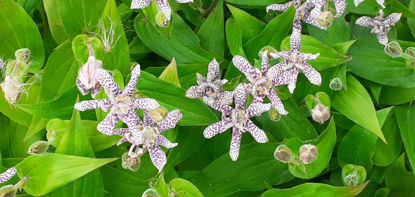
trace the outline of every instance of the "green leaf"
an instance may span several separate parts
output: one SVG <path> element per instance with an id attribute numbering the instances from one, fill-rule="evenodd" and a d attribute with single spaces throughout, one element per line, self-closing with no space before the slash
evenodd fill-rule
<path id="1" fill-rule="evenodd" d="M 40 0 L 17 0 L 17 3 L 19 3 L 29 15 L 32 15 L 34 10 L 36 9 L 40 2 Z"/>
<path id="2" fill-rule="evenodd" d="M 399 128 L 400 128 L 400 132 L 404 146 L 412 168 L 415 168 L 415 141 L 413 140 L 415 136 L 415 105 L 402 105 L 395 108 L 394 107 Z"/>
<path id="3" fill-rule="evenodd" d="M 215 115 L 201 100 L 197 99 L 190 99 L 185 96 L 185 90 L 174 85 L 168 82 L 163 81 L 148 73 L 142 72 L 139 80 L 138 87 L 139 92 L 149 97 L 156 99 L 162 106 L 166 107 L 170 111 L 176 109 L 180 109 L 180 111 L 183 115 L 183 117 L 179 123 L 179 125 L 185 126 L 200 125 L 208 125 L 213 123 L 217 121 L 217 117 Z"/>
<path id="4" fill-rule="evenodd" d="M 407 20 L 408 26 L 411 31 L 412 35 L 415 36 L 415 19 L 413 18 L 408 18 Z M 415 12 L 415 0 L 411 0 L 409 3 L 408 7 L 410 11 Z"/>
<path id="5" fill-rule="evenodd" d="M 211 163 L 198 174 L 190 179 L 194 182 L 194 183 L 205 196 L 226 196 L 234 193 L 238 191 L 259 191 L 272 186 L 286 182 L 292 179 L 286 165 L 275 160 L 272 156 L 277 145 L 271 144 L 261 144 L 253 143 L 253 144 L 242 146 L 238 160 L 235 162 L 231 160 L 227 152 Z M 261 173 L 258 173 L 258 169 L 261 169 Z"/>
<path id="6" fill-rule="evenodd" d="M 4 61 L 10 59 L 15 59 L 15 52 L 17 49 L 26 48 L 30 49 L 31 55 L 30 54 L 31 60 L 29 71 L 32 72 L 37 72 L 43 65 L 45 60 L 45 56 L 44 49 L 40 33 L 37 26 L 31 18 L 20 5 L 16 3 L 12 0 L 4 0 L 0 5 L 0 21 L 2 21 L 0 36 L 0 57 L 2 57 Z"/>
<path id="7" fill-rule="evenodd" d="M 233 4 L 246 6 L 253 7 L 264 7 L 274 3 L 281 3 L 284 1 L 280 0 L 226 0 L 226 2 Z"/>
<path id="8" fill-rule="evenodd" d="M 33 155 L 25 159 L 16 166 L 18 175 L 21 179 L 27 176 L 27 181 L 23 188 L 29 194 L 37 196 L 46 194 L 55 189 L 75 180 L 96 169 L 114 160 L 113 158 L 103 159 L 99 159 L 66 155 L 55 153 L 47 153 L 42 155 Z"/>
<path id="9" fill-rule="evenodd" d="M 177 86 L 177 87 L 181 87 L 179 80 L 177 69 L 177 65 L 175 59 L 173 58 L 171 62 L 164 70 L 160 75 L 159 78 L 160 79 L 164 81 L 169 82 Z"/>
<path id="10" fill-rule="evenodd" d="M 184 179 L 179 178 L 175 178 L 169 182 L 169 186 L 173 193 L 174 192 L 176 197 L 203 197 L 203 194 L 199 191 L 197 187 L 195 186 L 190 182 Z"/>
<path id="11" fill-rule="evenodd" d="M 12 120 L 22 125 L 28 126 L 31 124 L 32 116 L 32 115 L 18 108 L 13 106 L 8 103 L 4 96 L 4 92 L 2 91 L 0 91 L 0 112 Z"/>
<path id="12" fill-rule="evenodd" d="M 223 4 L 223 0 L 219 0 L 216 4 L 215 8 L 212 13 L 210 13 L 208 18 L 204 22 L 201 26 L 197 33 L 200 39 L 200 45 L 204 48 L 215 52 L 223 57 L 224 55 L 225 46 L 224 25 L 223 27 L 224 21 Z"/>
<path id="13" fill-rule="evenodd" d="M 393 197 L 410 196 L 414 196 L 415 194 L 415 177 L 413 173 L 407 171 L 405 165 L 405 154 L 402 154 L 394 163 L 394 164 L 387 168 L 385 174 L 385 184 L 387 188 L 389 188 L 390 191 L 388 196 Z"/>
<path id="14" fill-rule="evenodd" d="M 332 45 L 333 49 L 334 49 L 340 53 L 342 54 L 346 54 L 350 47 L 353 45 L 356 40 L 350 40 L 352 41 L 348 41 L 340 43 L 339 43 Z"/>
<path id="15" fill-rule="evenodd" d="M 231 12 L 233 16 L 241 31 L 244 43 L 249 40 L 253 38 L 263 31 L 265 27 L 265 23 L 259 20 L 253 16 L 242 10 L 227 4 L 227 6 Z"/>
<path id="16" fill-rule="evenodd" d="M 321 70 L 341 64 L 346 62 L 350 60 L 350 57 L 348 57 L 338 52 L 334 49 L 333 48 L 322 43 L 316 39 L 312 37 L 306 35 L 302 35 L 301 48 L 301 52 L 306 53 L 314 53 L 312 54 L 320 53 L 319 57 L 315 60 L 308 61 L 308 63 L 314 67 L 316 69 L 320 71 Z M 290 48 L 289 37 L 287 37 L 282 41 L 281 46 L 281 50 L 289 50 Z"/>
<path id="17" fill-rule="evenodd" d="M 326 197 L 334 196 L 339 197 L 352 197 L 356 196 L 367 186 L 368 182 L 360 186 L 354 187 L 335 187 L 330 185 L 318 183 L 307 183 L 299 185 L 289 189 L 271 189 L 263 193 L 261 197 L 284 196 L 308 197 L 313 197 L 317 196 Z"/>
<path id="18" fill-rule="evenodd" d="M 243 48 L 242 37 L 242 33 L 236 21 L 233 17 L 232 17 L 228 19 L 226 23 L 226 36 L 227 44 L 231 54 L 234 56 L 239 55 L 245 56 L 245 54 Z"/>
<path id="19" fill-rule="evenodd" d="M 291 29 L 293 18 L 294 18 L 295 10 L 292 6 L 283 13 L 284 14 L 279 15 L 269 22 L 261 33 L 258 34 L 247 42 L 244 46 L 244 50 L 246 53 L 248 59 L 252 61 L 254 58 L 258 57 L 258 51 L 265 46 L 279 46 L 284 38 L 288 35 L 288 33 Z"/>
<path id="20" fill-rule="evenodd" d="M 160 175 L 160 176 L 155 185 L 153 189 L 157 191 L 157 193 L 161 196 L 169 196 L 170 192 L 170 190 L 166 182 L 165 183 L 164 175 Z"/>
<path id="21" fill-rule="evenodd" d="M 334 146 L 336 142 L 336 129 L 334 120 L 332 119 L 329 124 L 327 128 L 323 131 L 317 139 L 311 141 L 301 142 L 298 138 L 294 138 L 288 139 L 285 143 L 295 154 L 299 154 L 299 150 L 301 145 L 306 144 L 311 144 L 315 145 L 318 149 L 318 155 L 316 160 L 311 163 L 306 165 L 302 164 L 298 165 L 292 164 L 289 165 L 289 171 L 295 176 L 304 179 L 309 179 L 314 177 L 318 175 L 325 169 L 329 162 L 333 151 Z M 301 166 L 305 167 L 303 170 Z"/>
<path id="22" fill-rule="evenodd" d="M 415 100 L 415 88 L 406 88 L 387 86 L 383 86 L 381 91 L 380 94 L 380 98 L 379 103 L 385 105 L 397 105 L 402 104 Z"/>
<path id="23" fill-rule="evenodd" d="M 327 30 L 323 30 L 317 27 L 307 24 L 307 26 L 311 36 L 317 39 L 326 44 L 333 46 L 334 44 L 346 42 L 350 40 L 350 28 L 343 15 L 342 17 L 334 18 L 333 22 L 330 27 L 329 26 Z"/>
<path id="24" fill-rule="evenodd" d="M 43 0 L 43 3 L 47 17 L 48 22 L 50 31 L 56 43 L 60 44 L 61 43 L 68 39 L 68 35 L 67 35 L 60 16 L 59 9 L 57 9 L 58 5 L 58 0 Z"/>
<path id="25" fill-rule="evenodd" d="M 412 10 L 408 9 L 406 5 L 397 0 L 391 0 L 390 6 L 387 7 L 385 11 L 385 15 L 389 15 L 391 13 L 402 13 L 402 17 L 415 18 L 415 14 Z"/>
<path id="26" fill-rule="evenodd" d="M 337 91 L 333 92 L 331 103 L 334 108 L 339 111 L 346 116 L 346 117 L 372 132 L 385 142 L 387 142 L 383 135 L 382 131 L 376 116 L 376 112 L 373 104 L 368 93 L 358 80 L 353 77 L 352 75 L 348 74 L 347 77 L 347 91 L 344 89 Z"/>
<path id="27" fill-rule="evenodd" d="M 96 26 L 105 6 L 105 0 L 97 0 L 93 1 L 87 0 L 56 0 L 55 5 L 56 5 L 55 9 L 59 9 L 59 14 L 66 33 L 70 39 L 72 39 L 79 34 L 86 32 L 94 32 Z"/>

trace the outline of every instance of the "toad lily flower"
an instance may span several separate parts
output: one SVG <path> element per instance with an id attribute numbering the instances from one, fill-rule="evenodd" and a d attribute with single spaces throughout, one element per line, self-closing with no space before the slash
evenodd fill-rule
<path id="1" fill-rule="evenodd" d="M 268 78 L 272 79 L 274 84 L 288 84 L 288 88 L 291 93 L 293 93 L 296 86 L 297 77 L 300 69 L 302 72 L 312 84 L 321 85 L 321 81 L 322 81 L 320 73 L 314 69 L 311 65 L 306 62 L 309 60 L 315 60 L 319 55 L 319 53 L 315 54 L 307 53 L 300 53 L 301 43 L 301 24 L 299 20 L 295 20 L 293 24 L 293 32 L 290 37 L 290 44 L 291 48 L 290 51 L 284 51 L 275 53 L 271 53 L 271 56 L 276 59 L 283 58 L 284 60 L 270 68 L 267 74 Z"/>
<path id="2" fill-rule="evenodd" d="M 95 109 L 100 108 L 105 111 L 111 109 L 105 119 L 97 125 L 97 130 L 106 135 L 113 135 L 113 130 L 120 119 L 129 126 L 133 128 L 140 124 L 140 120 L 135 110 L 135 109 L 154 110 L 160 106 L 156 100 L 147 98 L 133 99 L 131 98 L 136 91 L 136 86 L 140 73 L 140 66 L 138 65 L 133 69 L 130 81 L 126 86 L 123 92 L 122 91 L 109 72 L 103 69 L 97 69 L 95 77 L 96 79 L 104 89 L 109 98 L 107 99 L 94 100 L 82 101 L 74 105 L 77 110 L 84 111 L 90 109 Z"/>
<path id="3" fill-rule="evenodd" d="M 11 167 L 13 168 L 10 168 L 4 172 L 5 173 L 0 174 L 0 184 L 1 184 L 8 181 L 9 180 L 13 177 L 15 176 L 16 172 L 17 171 L 15 167 Z"/>
<path id="4" fill-rule="evenodd" d="M 239 155 L 239 152 L 242 134 L 248 131 L 258 143 L 264 143 L 268 141 L 268 139 L 264 131 L 255 125 L 250 119 L 252 117 L 261 115 L 262 113 L 270 110 L 271 104 L 253 103 L 246 109 L 247 93 L 245 89 L 244 84 L 239 84 L 234 92 L 235 104 L 235 108 L 225 105 L 222 106 L 221 112 L 225 114 L 221 121 L 215 123 L 207 127 L 204 131 L 204 137 L 209 139 L 216 135 L 224 132 L 230 128 L 233 128 L 230 149 L 230 156 L 233 161 L 236 161 Z"/>
<path id="5" fill-rule="evenodd" d="M 144 111 L 143 123 L 135 129 L 117 129 L 116 132 L 119 136 L 120 135 L 124 137 L 118 142 L 118 145 L 123 143 L 127 141 L 132 144 L 128 153 L 130 157 L 134 158 L 144 154 L 145 151 L 148 151 L 153 164 L 160 172 L 163 168 L 167 161 L 166 155 L 159 145 L 163 146 L 167 148 L 174 148 L 179 144 L 170 142 L 167 138 L 160 134 L 167 130 L 176 127 L 176 125 L 182 117 L 182 115 L 179 110 L 175 110 L 168 113 L 165 119 L 155 124 L 148 111 Z M 142 145 L 142 147 L 138 146 Z"/>
<path id="6" fill-rule="evenodd" d="M 230 105 L 232 102 L 233 96 L 232 92 L 226 91 L 222 91 L 222 86 L 227 83 L 226 79 L 221 80 L 220 75 L 220 70 L 219 63 L 214 58 L 209 65 L 208 72 L 206 80 L 201 74 L 197 73 L 197 80 L 198 86 L 193 86 L 188 89 L 186 93 L 186 97 L 191 98 L 198 98 L 203 97 L 203 101 L 210 106 L 214 108 L 217 106 L 226 105 Z"/>
<path id="7" fill-rule="evenodd" d="M 76 82 L 78 88 L 82 95 L 86 95 L 87 94 L 92 90 L 92 95 L 90 95 L 94 98 L 99 92 L 101 87 L 95 77 L 95 72 L 96 74 L 97 69 L 102 68 L 102 61 L 98 60 L 93 56 L 89 56 L 88 61 L 80 68 Z"/>
<path id="8" fill-rule="evenodd" d="M 389 15 L 385 18 L 383 16 L 384 14 L 382 10 L 379 10 L 379 15 L 373 18 L 371 18 L 367 16 L 363 16 L 359 18 L 356 20 L 356 24 L 362 26 L 367 27 L 372 29 L 371 32 L 372 33 L 376 34 L 378 40 L 380 44 L 385 45 L 387 45 L 388 41 L 387 33 L 391 30 L 391 26 L 394 26 L 400 19 L 402 14 L 400 13 L 393 13 Z"/>
<path id="9" fill-rule="evenodd" d="M 169 3 L 168 0 L 155 0 L 157 3 L 163 14 L 164 14 L 168 21 L 170 21 L 171 17 L 171 8 Z M 152 0 L 132 0 L 131 5 L 131 9 L 141 9 L 145 8 L 150 4 Z M 193 2 L 193 0 L 176 0 L 176 2 L 181 3 L 186 3 Z"/>
<path id="10" fill-rule="evenodd" d="M 261 67 L 261 71 L 257 68 L 253 67 L 244 57 L 240 56 L 235 56 L 233 59 L 233 63 L 241 72 L 245 74 L 246 78 L 251 82 L 246 87 L 248 91 L 252 94 L 254 98 L 254 102 L 258 103 L 262 103 L 266 95 L 270 100 L 272 105 L 280 114 L 285 115 L 289 113 L 285 109 L 283 104 L 278 96 L 276 91 L 273 87 L 282 84 L 273 83 L 279 81 L 274 81 L 270 78 L 267 77 L 268 69 L 269 65 L 268 50 L 264 50 L 266 51 L 260 52 L 261 60 L 262 58 Z"/>

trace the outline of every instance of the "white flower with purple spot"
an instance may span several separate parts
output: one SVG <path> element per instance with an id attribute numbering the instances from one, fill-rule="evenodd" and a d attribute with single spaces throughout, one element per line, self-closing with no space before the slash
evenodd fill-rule
<path id="1" fill-rule="evenodd" d="M 76 82 L 78 88 L 82 95 L 87 95 L 90 91 L 92 92 L 91 96 L 94 98 L 99 92 L 101 87 L 97 80 L 96 81 L 95 75 L 98 69 L 103 67 L 102 66 L 102 61 L 98 60 L 93 56 L 89 56 L 88 61 L 79 69 L 78 76 Z"/>
<path id="2" fill-rule="evenodd" d="M 8 181 L 16 175 L 17 169 L 14 167 L 7 169 L 5 172 L 0 174 L 0 184 L 1 184 Z"/>

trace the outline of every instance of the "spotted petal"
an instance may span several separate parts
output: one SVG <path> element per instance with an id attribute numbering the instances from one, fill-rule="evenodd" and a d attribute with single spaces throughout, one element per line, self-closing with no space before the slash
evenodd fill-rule
<path id="1" fill-rule="evenodd" d="M 277 59 L 282 58 L 287 59 L 291 56 L 291 52 L 289 51 L 279 51 L 281 52 L 271 53 L 270 52 L 271 57 L 275 58 L 273 59 Z M 301 39 L 300 40 L 301 42 Z"/>
<path id="2" fill-rule="evenodd" d="M 249 119 L 245 125 L 245 130 L 249 132 L 255 140 L 256 141 L 259 143 L 265 143 L 269 140 L 268 139 L 264 131 L 258 127 L 250 120 Z"/>
<path id="3" fill-rule="evenodd" d="M 169 3 L 168 0 L 156 0 L 158 5 L 163 13 L 169 22 L 171 19 L 171 8 Z"/>
<path id="4" fill-rule="evenodd" d="M 232 137 L 230 146 L 230 150 L 229 153 L 232 160 L 235 161 L 237 160 L 239 156 L 240 146 L 242 134 L 242 132 L 238 130 L 240 129 L 234 128 L 233 127 Z"/>
<path id="5" fill-rule="evenodd" d="M 358 25 L 370 28 L 373 28 L 373 19 L 367 16 L 361 16 L 363 17 L 359 17 L 356 21 L 355 23 Z"/>
<path id="6" fill-rule="evenodd" d="M 385 19 L 384 23 L 389 24 L 391 26 L 395 25 L 400 19 L 402 15 L 402 13 L 393 13 L 389 15 L 385 18 Z"/>
<path id="7" fill-rule="evenodd" d="M 346 1 L 344 0 L 333 0 L 336 10 L 336 15 L 333 17 L 337 17 L 336 18 L 341 16 L 341 14 L 342 16 L 346 8 Z"/>
<path id="8" fill-rule="evenodd" d="M 203 97 L 203 102 L 205 103 L 214 109 L 225 114 L 229 114 L 228 115 L 232 112 L 233 108 L 225 103 L 224 102 L 223 104 L 224 100 L 216 100 L 212 98 L 208 97 Z M 233 100 L 233 97 L 232 98 Z"/>
<path id="9" fill-rule="evenodd" d="M 259 54 L 261 58 L 261 71 L 264 76 L 268 71 L 269 67 L 269 63 L 268 50 L 266 50 L 264 51 Z"/>
<path id="10" fill-rule="evenodd" d="M 82 101 L 78 103 L 75 104 L 74 108 L 80 111 L 83 111 L 91 109 L 96 109 L 100 108 L 106 111 L 112 106 L 110 99 L 102 99 L 98 100 L 92 100 Z"/>
<path id="11" fill-rule="evenodd" d="M 247 93 L 245 89 L 244 84 L 239 84 L 234 91 L 235 104 L 235 108 L 240 109 L 245 109 L 246 105 Z"/>
<path id="12" fill-rule="evenodd" d="M 380 44 L 385 45 L 387 45 L 388 41 L 388 38 L 387 33 L 379 33 L 377 34 L 376 35 L 376 36 Z"/>
<path id="13" fill-rule="evenodd" d="M 274 88 L 271 88 L 270 92 L 268 96 L 269 100 L 270 99 L 272 106 L 273 107 L 277 110 L 279 114 L 283 115 L 287 115 L 288 113 L 285 109 L 285 108 L 276 91 Z"/>
<path id="14" fill-rule="evenodd" d="M 224 105 L 228 105 L 232 104 L 233 100 L 233 92 L 231 91 L 223 91 L 219 96 L 218 100 Z"/>
<path id="15" fill-rule="evenodd" d="M 97 69 L 96 74 L 95 76 L 97 80 L 101 85 L 104 89 L 109 98 L 114 98 L 121 94 L 122 92 L 120 88 L 113 78 L 109 72 L 103 69 Z"/>
<path id="16" fill-rule="evenodd" d="M 111 110 L 107 115 L 104 120 L 100 122 L 97 126 L 97 130 L 105 135 L 113 135 L 114 133 L 113 131 L 115 127 L 119 120 L 119 119 L 115 112 Z"/>
<path id="17" fill-rule="evenodd" d="M 131 9 L 141 9 L 146 7 L 150 4 L 152 0 L 132 0 L 131 5 Z"/>
<path id="18" fill-rule="evenodd" d="M 157 168 L 160 173 L 161 171 L 167 162 L 167 158 L 166 155 L 163 150 L 159 147 L 155 145 L 154 146 L 150 146 L 148 149 L 150 157 L 152 161 L 152 162 L 156 168 Z"/>
<path id="19" fill-rule="evenodd" d="M 224 132 L 230 128 L 231 128 L 232 125 L 230 120 L 228 119 L 226 119 L 215 123 L 211 125 L 206 128 L 205 129 L 203 133 L 205 138 L 208 139 L 209 139 L 215 136 Z"/>
<path id="20" fill-rule="evenodd" d="M 293 30 L 291 35 L 290 36 L 290 49 L 296 51 L 300 51 L 301 47 L 301 29 L 302 29 L 301 25 L 301 21 L 296 19 L 293 23 Z"/>
<path id="21" fill-rule="evenodd" d="M 312 67 L 312 66 L 307 63 L 303 63 L 300 67 L 300 68 L 302 72 L 312 84 L 319 85 L 321 85 L 322 80 L 321 77 L 320 73 Z"/>
<path id="22" fill-rule="evenodd" d="M 126 85 L 124 90 L 122 94 L 125 96 L 132 97 L 137 90 L 136 87 L 137 83 L 141 73 L 140 66 L 138 63 L 134 68 L 131 73 L 131 77 L 129 83 Z"/>
<path id="23" fill-rule="evenodd" d="M 260 103 L 252 103 L 248 108 L 246 111 L 249 118 L 252 117 L 256 116 L 260 116 L 263 113 L 270 110 L 271 106 L 271 104 L 267 103 L 266 104 Z"/>
<path id="24" fill-rule="evenodd" d="M 163 120 L 157 124 L 157 128 L 159 132 L 163 132 L 169 129 L 176 127 L 177 124 L 182 117 L 182 115 L 180 112 L 180 110 L 175 110 L 168 113 L 164 120 Z"/>
<path id="25" fill-rule="evenodd" d="M 194 99 L 195 98 L 199 98 L 205 96 L 200 92 L 198 90 L 198 86 L 193 86 L 191 87 L 187 90 L 185 96 L 186 94 L 186 97 Z"/>
<path id="26" fill-rule="evenodd" d="M 267 77 L 271 79 L 273 83 L 273 86 L 278 86 L 282 85 L 289 84 L 292 79 L 292 75 L 295 74 L 291 71 L 294 69 L 284 70 L 283 69 L 284 67 L 288 67 L 288 65 L 287 61 L 284 61 L 277 64 L 270 68 L 267 74 Z"/>
<path id="27" fill-rule="evenodd" d="M 290 71 L 285 73 L 291 73 L 289 74 L 290 76 L 290 80 L 288 84 L 288 88 L 290 93 L 293 93 L 296 87 L 296 85 L 298 74 L 298 69 L 294 68 L 292 69 L 290 69 Z"/>
<path id="28" fill-rule="evenodd" d="M 288 2 L 284 4 L 272 4 L 266 7 L 266 12 L 269 12 L 270 10 L 275 11 L 280 11 L 282 12 L 289 8 L 293 3 L 293 1 L 289 1 L 291 2 Z"/>
<path id="29" fill-rule="evenodd" d="M 148 111 L 144 111 L 143 122 L 144 122 L 144 126 L 154 127 L 152 126 L 154 126 L 154 122 L 149 112 Z"/>
<path id="30" fill-rule="evenodd" d="M 156 144 L 161 145 L 167 148 L 173 148 L 177 146 L 179 144 L 177 143 L 173 143 L 170 141 L 165 137 L 162 135 L 160 135 L 157 137 Z"/>
<path id="31" fill-rule="evenodd" d="M 0 174 L 0 184 L 1 184 L 8 181 L 9 180 L 13 177 L 14 177 L 17 171 L 15 167 L 14 167 L 7 169 L 5 172 Z"/>
<path id="32" fill-rule="evenodd" d="M 155 99 L 147 98 L 141 98 L 139 99 L 133 99 L 132 101 L 134 105 L 134 108 L 146 110 L 153 110 L 161 106 L 159 104 Z"/>
<path id="33" fill-rule="evenodd" d="M 209 63 L 208 67 L 207 80 L 209 82 L 213 82 L 220 79 L 220 66 L 216 59 L 214 59 Z"/>
<path id="34" fill-rule="evenodd" d="M 117 114 L 120 119 L 125 123 L 126 123 L 129 128 L 135 128 L 142 123 L 141 122 L 141 121 L 135 110 L 136 109 L 131 109 L 126 113 L 128 114 Z"/>
<path id="35" fill-rule="evenodd" d="M 90 92 L 90 89 L 89 89 L 83 84 L 79 78 L 76 79 L 76 84 L 78 88 L 81 93 L 81 94 L 85 96 L 86 95 Z"/>
<path id="36" fill-rule="evenodd" d="M 232 61 L 235 67 L 243 73 L 250 82 L 254 82 L 259 77 L 257 71 L 244 57 L 238 55 L 233 57 Z"/>

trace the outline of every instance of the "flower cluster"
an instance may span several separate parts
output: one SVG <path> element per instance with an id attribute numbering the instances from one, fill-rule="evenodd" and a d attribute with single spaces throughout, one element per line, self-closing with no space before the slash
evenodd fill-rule
<path id="1" fill-rule="evenodd" d="M 161 171 L 167 161 L 165 153 L 159 146 L 160 145 L 170 149 L 178 145 L 171 142 L 160 133 L 169 129 L 174 128 L 182 116 L 179 110 L 172 111 L 163 119 L 153 120 L 149 114 L 151 110 L 155 110 L 161 106 L 156 100 L 148 98 L 133 98 L 136 91 L 136 86 L 141 72 L 138 63 L 132 71 L 130 80 L 122 91 L 109 72 L 96 65 L 90 66 L 96 64 L 101 65 L 100 61 L 90 58 L 92 64 L 88 63 L 84 66 L 92 67 L 84 72 L 81 67 L 79 78 L 82 78 L 82 74 L 87 73 L 86 79 L 91 86 L 79 86 L 83 83 L 77 83 L 80 90 L 82 90 L 86 87 L 95 86 L 94 90 L 98 87 L 103 87 L 106 93 L 109 98 L 103 99 L 82 101 L 74 105 L 76 109 L 82 111 L 101 108 L 105 112 L 109 110 L 109 112 L 103 121 L 98 124 L 97 130 L 106 135 L 119 135 L 123 137 L 118 144 L 129 141 L 132 145 L 128 153 L 129 157 L 134 158 L 138 157 L 148 151 L 154 165 Z M 142 122 L 135 109 L 140 109 L 144 111 L 144 117 Z M 117 124 L 120 120 L 128 126 L 128 128 L 115 128 Z"/>

